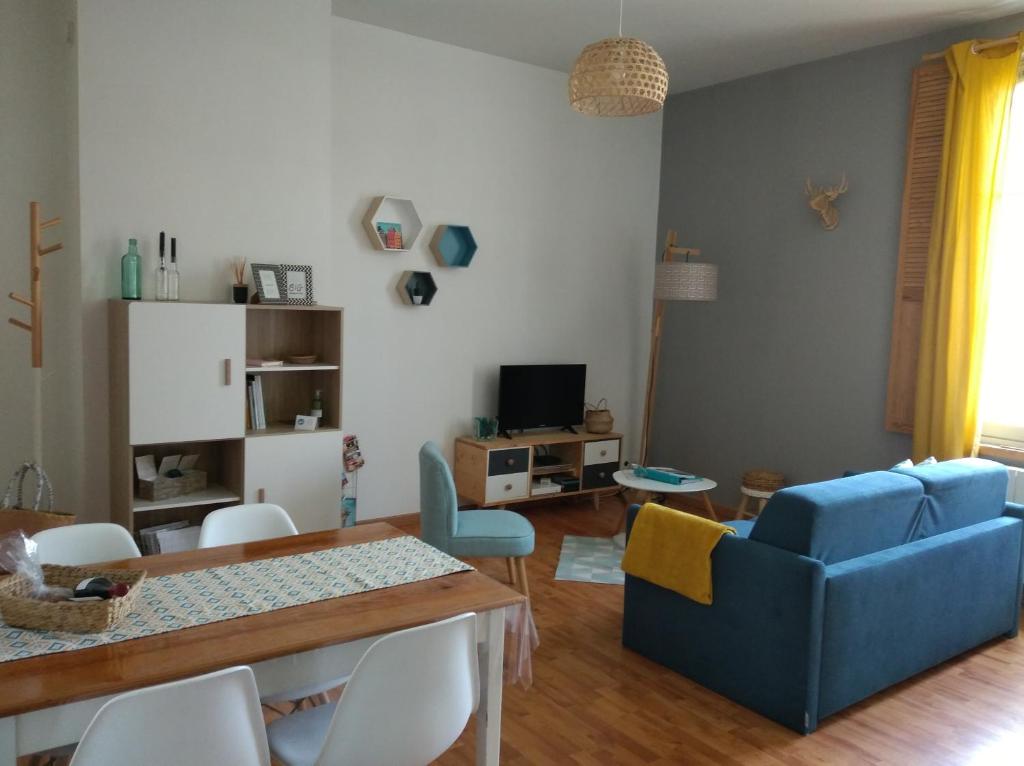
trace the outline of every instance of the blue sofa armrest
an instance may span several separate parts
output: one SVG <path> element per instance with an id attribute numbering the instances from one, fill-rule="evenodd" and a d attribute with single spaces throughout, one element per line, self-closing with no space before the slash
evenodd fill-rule
<path id="1" fill-rule="evenodd" d="M 816 729 L 824 599 L 825 566 L 819 561 L 730 534 L 722 538 L 712 555 L 713 605 L 705 606 L 638 578 L 626 575 L 624 599 L 623 645 L 803 734 Z M 630 530 L 638 508 L 632 507 L 627 514 L 627 535 Z"/>

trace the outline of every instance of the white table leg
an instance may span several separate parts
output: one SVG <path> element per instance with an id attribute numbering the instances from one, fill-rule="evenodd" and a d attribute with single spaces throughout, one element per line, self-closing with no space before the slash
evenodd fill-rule
<path id="1" fill-rule="evenodd" d="M 0 719 L 0 766 L 16 766 L 17 754 L 16 719 L 12 717 Z"/>
<path id="2" fill-rule="evenodd" d="M 480 701 L 476 716 L 477 720 L 476 745 L 476 766 L 497 766 L 500 758 L 501 718 L 504 638 L 504 609 L 493 609 L 484 615 L 485 625 L 485 639 L 479 646 L 480 682 Z"/>

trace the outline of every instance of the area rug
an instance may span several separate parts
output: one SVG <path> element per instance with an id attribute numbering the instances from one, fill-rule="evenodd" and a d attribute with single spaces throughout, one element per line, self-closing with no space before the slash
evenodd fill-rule
<path id="1" fill-rule="evenodd" d="M 554 580 L 575 581 L 619 585 L 624 584 L 624 574 L 620 567 L 623 549 L 615 545 L 612 538 L 605 538 L 565 535 Z"/>

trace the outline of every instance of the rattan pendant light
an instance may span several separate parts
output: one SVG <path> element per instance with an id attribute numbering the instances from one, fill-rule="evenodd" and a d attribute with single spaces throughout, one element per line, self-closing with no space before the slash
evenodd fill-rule
<path id="1" fill-rule="evenodd" d="M 653 47 L 641 40 L 622 36 L 622 0 L 620 0 L 619 35 L 590 44 L 583 49 L 575 63 L 569 79 L 569 101 L 574 110 L 590 116 L 636 116 L 654 112 L 662 108 L 667 94 L 668 76 L 663 60 Z"/>

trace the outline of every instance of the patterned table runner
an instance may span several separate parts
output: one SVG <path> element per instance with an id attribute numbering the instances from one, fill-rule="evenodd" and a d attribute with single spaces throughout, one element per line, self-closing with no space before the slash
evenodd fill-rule
<path id="1" fill-rule="evenodd" d="M 64 652 L 139 638 L 235 618 L 436 578 L 457 572 L 470 571 L 472 567 L 445 554 L 411 535 L 287 556 L 145 579 L 137 606 L 119 626 L 100 634 L 32 631 L 0 625 L 0 663 L 40 655 Z"/>

